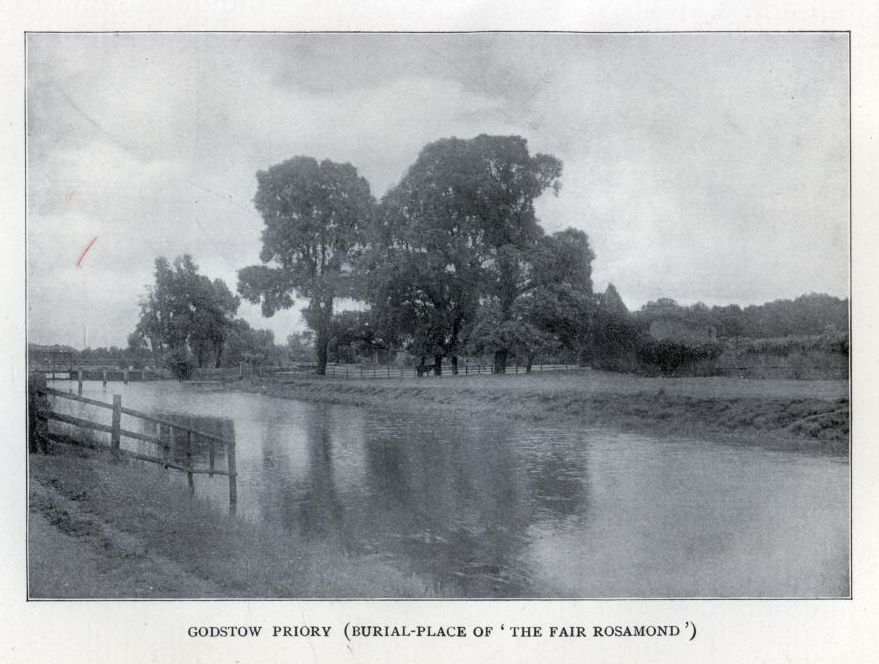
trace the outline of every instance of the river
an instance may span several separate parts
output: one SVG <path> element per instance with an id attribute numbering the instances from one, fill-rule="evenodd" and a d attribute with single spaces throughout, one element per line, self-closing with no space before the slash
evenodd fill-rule
<path id="1" fill-rule="evenodd" d="M 86 382 L 84 396 L 111 402 L 113 393 L 122 394 L 123 406 L 154 412 L 225 418 L 233 423 L 237 444 L 239 515 L 302 538 L 328 538 L 355 555 L 378 555 L 407 573 L 417 575 L 443 595 L 454 597 L 847 597 L 849 593 L 850 469 L 846 459 L 681 438 L 658 438 L 615 431 L 498 419 L 465 419 L 455 413 L 422 416 L 282 399 L 249 393 L 209 392 L 172 382 L 99 385 Z M 225 477 L 196 476 L 196 492 L 225 510 L 229 498 Z M 72 384 L 58 381 L 52 386 L 67 391 Z M 140 428 L 125 416 L 122 428 Z M 182 482 L 184 474 L 169 471 Z"/>

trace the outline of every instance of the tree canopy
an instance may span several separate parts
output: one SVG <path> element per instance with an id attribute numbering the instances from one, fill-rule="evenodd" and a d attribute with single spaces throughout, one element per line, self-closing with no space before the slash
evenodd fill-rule
<path id="1" fill-rule="evenodd" d="M 536 214 L 535 201 L 546 192 L 558 192 L 563 165 L 554 155 L 531 154 L 523 137 L 481 135 L 471 139 L 443 138 L 425 146 L 400 180 L 376 204 L 367 181 L 350 165 L 300 155 L 258 172 L 254 204 L 262 219 L 260 263 L 238 270 L 238 294 L 261 307 L 266 317 L 305 299 L 304 318 L 312 333 L 288 336 L 289 353 L 302 362 L 314 349 L 319 374 L 325 374 L 329 348 L 338 362 L 368 357 L 376 361 L 404 348 L 419 358 L 423 367 L 430 357 L 437 374 L 448 357 L 455 373 L 460 353 L 493 355 L 495 372 L 504 372 L 509 354 L 528 366 L 539 355 L 556 355 L 610 369 L 637 370 L 639 358 L 668 370 L 669 361 L 697 357 L 673 341 L 655 344 L 648 332 L 653 321 L 673 319 L 679 323 L 652 328 L 713 327 L 719 336 L 772 337 L 821 334 L 832 341 L 848 328 L 848 301 L 817 293 L 757 306 L 682 304 L 663 297 L 630 314 L 612 283 L 602 294 L 593 294 L 592 267 L 595 255 L 585 232 L 571 228 L 547 234 Z M 155 282 L 142 301 L 138 324 L 129 341 L 132 349 L 151 348 L 156 358 L 170 358 L 170 364 L 228 365 L 257 358 L 278 358 L 273 335 L 234 318 L 240 300 L 221 282 L 202 275 L 189 255 L 174 259 L 156 258 Z M 358 299 L 357 311 L 334 312 L 341 299 Z"/>
<path id="2" fill-rule="evenodd" d="M 374 204 L 369 185 L 350 164 L 340 164 L 327 160 L 320 162 L 310 157 L 298 156 L 257 173 L 258 186 L 254 202 L 263 219 L 261 265 L 246 267 L 239 271 L 238 291 L 248 302 L 261 303 L 264 316 L 271 316 L 278 310 L 291 307 L 295 297 L 307 298 L 306 321 L 314 331 L 319 373 L 325 373 L 326 355 L 335 298 L 352 293 L 351 270 L 363 247 Z"/>
<path id="3" fill-rule="evenodd" d="M 800 296 L 794 299 L 781 299 L 759 305 L 749 305 L 743 308 L 738 305 L 708 306 L 702 303 L 684 306 L 669 298 L 662 298 L 645 304 L 635 315 L 636 319 L 648 326 L 651 321 L 661 318 L 674 319 L 696 325 L 713 325 L 720 336 L 733 337 L 764 338 L 818 335 L 823 334 L 829 326 L 843 332 L 848 329 L 848 300 L 815 293 Z"/>
<path id="4" fill-rule="evenodd" d="M 507 354 L 518 343 L 512 340 L 532 335 L 516 328 L 513 303 L 536 284 L 534 276 L 547 266 L 534 251 L 545 236 L 534 211 L 534 200 L 547 189 L 558 190 L 562 164 L 554 156 L 529 154 L 525 138 L 481 135 L 469 140 L 447 137 L 426 146 L 398 184 L 383 198 L 368 266 L 371 272 L 369 300 L 382 320 L 393 320 L 393 326 L 408 339 L 415 353 L 434 356 L 438 370 L 442 356 L 451 356 L 454 372 L 457 356 L 473 331 L 490 320 L 498 333 L 483 337 L 494 341 L 501 371 Z M 510 333 L 502 335 L 499 325 Z"/>
<path id="5" fill-rule="evenodd" d="M 155 260 L 155 283 L 140 302 L 140 316 L 134 331 L 129 339 L 129 345 L 135 349 L 148 343 L 155 357 L 162 358 L 174 353 L 181 361 L 192 355 L 199 366 L 206 366 L 211 358 L 220 367 L 227 330 L 239 306 L 239 299 L 231 293 L 225 283 L 219 279 L 211 280 L 198 272 L 198 268 L 190 255 L 177 256 L 171 264 L 164 256 Z"/>
<path id="6" fill-rule="evenodd" d="M 474 336 L 475 346 L 495 353 L 511 351 L 518 356 L 524 356 L 528 363 L 538 353 L 564 350 L 584 361 L 589 339 L 589 332 L 595 304 L 592 291 L 591 264 L 594 256 L 585 232 L 569 228 L 551 235 L 542 237 L 533 247 L 520 253 L 520 280 L 517 284 L 515 298 L 506 313 L 502 308 L 500 298 L 489 298 L 488 305 L 483 308 Z"/>

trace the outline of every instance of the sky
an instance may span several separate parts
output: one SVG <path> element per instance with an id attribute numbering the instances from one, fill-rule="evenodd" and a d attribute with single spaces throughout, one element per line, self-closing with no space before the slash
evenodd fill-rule
<path id="1" fill-rule="evenodd" d="M 82 346 L 124 346 L 138 319 L 138 301 L 153 280 L 153 259 L 190 253 L 204 274 L 235 287 L 238 269 L 259 262 L 262 221 L 252 204 L 257 172 L 298 154 L 354 164 L 378 199 L 399 180 L 425 144 L 444 137 L 470 138 L 482 133 L 526 137 L 531 153 L 551 153 L 563 162 L 562 190 L 537 200 L 538 215 L 547 233 L 574 226 L 587 232 L 594 250 L 593 277 L 597 291 L 613 283 L 631 310 L 663 296 L 685 303 L 754 304 L 816 291 L 847 297 L 849 266 L 849 150 L 848 35 L 837 33 L 556 34 L 29 34 L 27 39 L 28 341 Z M 299 299 L 293 309 L 263 319 L 258 305 L 243 303 L 238 313 L 254 327 L 272 329 L 278 342 L 304 327 Z"/>

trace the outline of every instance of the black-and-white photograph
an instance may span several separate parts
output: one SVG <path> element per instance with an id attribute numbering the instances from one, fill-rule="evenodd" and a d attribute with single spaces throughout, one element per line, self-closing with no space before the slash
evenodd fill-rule
<path id="1" fill-rule="evenodd" d="M 851 598 L 850 335 L 850 41 L 848 32 L 470 33 L 31 32 L 25 39 L 28 424 L 27 589 L 28 599 L 536 599 Z"/>

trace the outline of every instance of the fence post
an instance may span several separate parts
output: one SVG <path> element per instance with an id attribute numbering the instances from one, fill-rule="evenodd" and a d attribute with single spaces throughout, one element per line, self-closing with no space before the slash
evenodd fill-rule
<path id="1" fill-rule="evenodd" d="M 170 440 L 165 440 L 164 433 L 165 429 L 164 425 L 156 423 L 156 428 L 157 436 L 162 445 L 162 453 L 164 462 L 163 466 L 166 471 L 168 468 L 168 463 L 170 459 Z"/>
<path id="2" fill-rule="evenodd" d="M 121 414 L 121 395 L 113 394 L 113 400 L 111 442 L 111 449 L 114 454 L 119 454 L 120 446 Z"/>
<path id="3" fill-rule="evenodd" d="M 231 516 L 235 516 L 237 509 L 237 476 L 235 452 L 235 445 L 234 441 L 228 441 L 226 445 L 227 459 L 227 466 L 229 481 L 229 511 Z"/>
<path id="4" fill-rule="evenodd" d="M 345 378 L 347 379 L 349 376 L 349 367 L 346 363 L 345 372 Z"/>
<path id="5" fill-rule="evenodd" d="M 209 477 L 213 477 L 215 466 L 215 443 L 213 439 L 208 439 L 209 447 Z"/>
<path id="6" fill-rule="evenodd" d="M 102 383 L 103 387 L 106 387 L 108 379 L 108 373 L 106 369 L 102 369 Z"/>
<path id="7" fill-rule="evenodd" d="M 127 368 L 123 369 L 123 380 L 124 384 L 128 384 L 129 376 L 129 370 L 130 369 Z"/>
<path id="8" fill-rule="evenodd" d="M 186 445 L 187 473 L 187 479 L 190 495 L 194 495 L 195 490 L 194 483 L 194 478 L 192 470 L 193 469 L 192 446 L 192 430 L 187 429 L 186 433 L 187 439 Z"/>
<path id="9" fill-rule="evenodd" d="M 46 453 L 48 445 L 48 416 L 52 409 L 51 403 L 47 395 L 41 394 L 38 390 L 46 388 L 46 379 L 41 373 L 31 373 L 28 377 L 28 438 L 29 452 L 37 452 Z"/>
<path id="10" fill-rule="evenodd" d="M 244 374 L 244 362 L 240 360 L 239 365 L 239 378 L 243 378 Z"/>
<path id="11" fill-rule="evenodd" d="M 83 387 L 83 371 L 80 367 L 80 369 L 78 369 L 78 395 L 82 397 Z"/>

